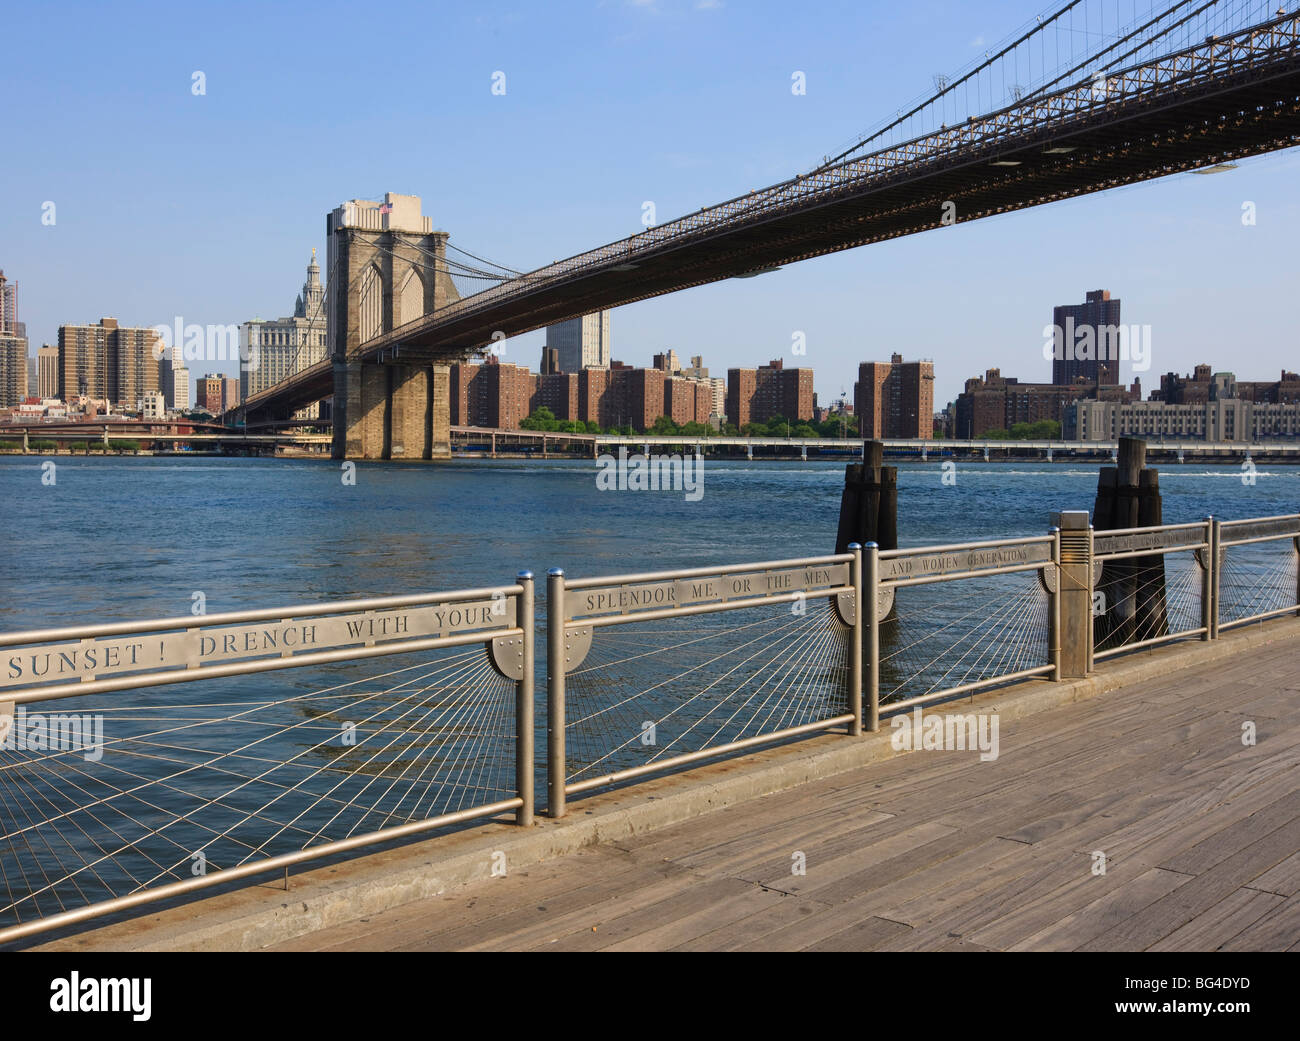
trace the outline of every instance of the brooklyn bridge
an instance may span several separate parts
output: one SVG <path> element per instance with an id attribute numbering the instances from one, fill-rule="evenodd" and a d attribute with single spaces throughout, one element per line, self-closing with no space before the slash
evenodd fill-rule
<path id="1" fill-rule="evenodd" d="M 280 423 L 310 403 L 332 396 L 333 456 L 356 459 L 433 459 L 450 457 L 449 366 L 501 340 L 584 314 L 730 278 L 754 276 L 805 259 L 1170 175 L 1228 168 L 1232 161 L 1300 144 L 1300 12 L 1254 2 L 1172 2 L 1121 26 L 1113 3 L 1071 0 L 1029 26 L 959 76 L 935 78 L 935 92 L 810 171 L 532 271 L 517 272 L 450 245 L 411 196 L 389 195 L 382 203 L 348 202 L 328 215 L 328 276 L 323 308 L 330 357 L 247 399 L 225 419 L 252 428 Z"/>

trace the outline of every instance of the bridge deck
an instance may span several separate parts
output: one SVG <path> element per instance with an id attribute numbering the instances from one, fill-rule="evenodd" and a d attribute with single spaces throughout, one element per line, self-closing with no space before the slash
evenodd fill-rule
<path id="1" fill-rule="evenodd" d="M 1092 949 L 1300 949 L 1300 678 L 1294 640 L 1285 640 L 1222 662 L 1003 724 L 998 761 L 983 764 L 969 752 L 915 752 L 722 810 L 615 845 L 598 846 L 484 883 L 300 938 L 280 949 Z M 1244 720 L 1256 722 L 1259 744 L 1242 746 Z M 1109 858 L 1104 877 L 1091 874 L 1095 849 Z M 794 851 L 807 855 L 806 876 L 791 874 Z"/>

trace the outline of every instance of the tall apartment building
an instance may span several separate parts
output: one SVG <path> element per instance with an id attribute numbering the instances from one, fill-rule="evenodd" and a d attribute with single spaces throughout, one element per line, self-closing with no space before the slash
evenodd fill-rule
<path id="1" fill-rule="evenodd" d="M 120 327 L 115 319 L 103 318 L 98 325 L 84 326 L 63 325 L 59 329 L 58 396 L 66 401 L 78 395 L 118 404 L 126 408 L 134 408 L 146 391 L 160 389 L 162 381 L 163 353 L 159 335 L 154 329 Z"/>
<path id="2" fill-rule="evenodd" d="M 16 284 L 5 277 L 3 270 L 0 270 L 0 336 L 7 335 L 20 335 L 17 325 Z"/>
<path id="3" fill-rule="evenodd" d="M 58 368 L 59 353 L 57 347 L 46 344 L 39 348 L 36 355 L 37 371 L 36 394 L 43 399 L 59 397 Z"/>
<path id="4" fill-rule="evenodd" d="M 163 388 L 166 407 L 171 410 L 181 412 L 190 410 L 192 406 L 190 376 L 188 368 L 182 365 L 178 365 L 173 362 Z"/>
<path id="5" fill-rule="evenodd" d="M 296 300 L 292 316 L 271 320 L 255 319 L 240 325 L 241 373 L 236 401 L 242 400 L 271 387 L 299 371 L 325 359 L 327 352 L 327 317 L 324 307 L 325 288 L 320 281 L 320 269 L 313 249 L 306 280 Z M 318 418 L 320 407 L 318 402 L 294 414 L 299 418 Z"/>
<path id="6" fill-rule="evenodd" d="M 27 339 L 14 335 L 0 334 L 0 407 L 15 407 L 23 403 L 28 394 L 28 383 L 29 371 L 27 355 Z"/>
<path id="7" fill-rule="evenodd" d="M 706 383 L 710 386 L 712 395 L 711 414 L 720 418 L 725 416 L 726 408 L 726 380 L 720 377 L 710 378 L 709 369 L 702 365 L 702 356 L 691 356 L 691 366 L 683 369 L 681 373 L 686 378 Z"/>
<path id="8" fill-rule="evenodd" d="M 450 366 L 450 421 L 453 426 L 471 426 L 504 429 L 518 429 L 521 421 L 531 413 L 537 377 L 524 366 L 501 362 L 490 354 L 481 364 L 458 363 Z"/>
<path id="9" fill-rule="evenodd" d="M 1114 333 L 1120 329 L 1120 299 L 1112 299 L 1109 290 L 1087 291 L 1084 304 L 1056 306 L 1053 312 L 1053 326 L 1059 335 L 1052 366 L 1052 385 L 1071 385 L 1082 383 L 1092 386 L 1118 386 L 1120 360 L 1112 350 L 1119 345 Z M 1089 332 L 1092 339 L 1092 348 L 1081 352 L 1077 348 L 1084 343 Z M 1079 352 L 1091 356 L 1078 357 Z"/>
<path id="10" fill-rule="evenodd" d="M 227 411 L 237 406 L 241 400 L 241 380 L 237 377 L 223 377 L 223 408 Z"/>
<path id="11" fill-rule="evenodd" d="M 854 413 L 859 417 L 861 436 L 867 439 L 893 438 L 930 439 L 933 435 L 933 396 L 934 378 L 933 363 L 929 361 L 904 362 L 901 354 L 893 353 L 890 362 L 865 362 L 860 364 L 858 378 L 854 385 Z"/>
<path id="12" fill-rule="evenodd" d="M 577 372 L 590 367 L 607 368 L 611 365 L 610 312 L 605 310 L 549 326 L 546 333 L 546 347 L 557 349 L 560 372 Z"/>
<path id="13" fill-rule="evenodd" d="M 680 425 L 693 422 L 707 425 L 714 410 L 714 396 L 713 389 L 708 382 L 683 377 L 667 376 L 664 383 L 664 414 Z"/>
<path id="14" fill-rule="evenodd" d="M 544 373 L 534 376 L 535 387 L 531 403 L 530 413 L 544 407 L 550 410 L 557 420 L 567 421 L 577 419 L 579 411 L 579 375 L 575 373 L 554 372 Z"/>
<path id="15" fill-rule="evenodd" d="M 757 369 L 729 369 L 726 384 L 726 421 L 741 429 L 750 423 L 763 423 L 779 415 L 792 423 L 811 420 L 813 416 L 813 370 L 809 368 L 785 369 L 781 359 L 776 359 Z"/>
<path id="16" fill-rule="evenodd" d="M 16 294 L 16 285 L 5 278 L 4 273 L 0 270 L 0 407 L 15 407 L 21 404 L 29 394 L 29 381 L 28 344 L 25 327 L 17 321 Z"/>

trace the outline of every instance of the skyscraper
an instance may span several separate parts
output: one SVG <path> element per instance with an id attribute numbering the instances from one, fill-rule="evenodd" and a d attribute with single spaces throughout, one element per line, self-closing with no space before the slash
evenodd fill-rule
<path id="1" fill-rule="evenodd" d="M 1054 349 L 1051 382 L 1056 385 L 1072 385 L 1076 384 L 1116 386 L 1119 382 L 1118 332 L 1120 328 L 1120 299 L 1112 299 L 1109 290 L 1087 291 L 1084 304 L 1056 306 L 1053 311 Z"/>
<path id="2" fill-rule="evenodd" d="M 560 368 L 564 372 L 578 372 L 585 368 L 608 368 L 612 360 L 609 311 L 601 311 L 547 327 L 546 347 L 557 348 Z"/>
<path id="3" fill-rule="evenodd" d="M 243 400 L 280 382 L 297 372 L 325 359 L 327 351 L 327 316 L 323 306 L 325 289 L 320 280 L 320 269 L 313 249 L 306 280 L 295 303 L 293 315 L 270 321 L 255 319 L 240 326 L 241 367 L 238 398 Z M 319 402 L 295 413 L 300 418 L 318 418 Z"/>
<path id="4" fill-rule="evenodd" d="M 29 392 L 29 369 L 27 356 L 28 346 L 24 327 L 16 319 L 16 285 L 5 278 L 4 273 L 0 270 L 0 407 L 11 407 L 21 404 Z"/>
<path id="5" fill-rule="evenodd" d="M 7 335 L 18 335 L 16 312 L 16 284 L 6 279 L 3 270 L 0 270 L 0 336 Z"/>

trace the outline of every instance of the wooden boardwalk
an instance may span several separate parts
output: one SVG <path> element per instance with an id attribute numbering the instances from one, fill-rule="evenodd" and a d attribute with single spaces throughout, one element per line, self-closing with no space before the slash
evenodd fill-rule
<path id="1" fill-rule="evenodd" d="M 1009 722 L 1000 729 L 1000 758 L 986 764 L 971 752 L 916 752 L 714 812 L 616 845 L 599 846 L 294 940 L 277 949 L 539 950 L 1300 950 L 1300 645 L 1286 639 L 1221 663 Z M 1257 744 L 1243 744 L 1245 722 L 1256 725 Z M 1095 851 L 1106 855 L 1105 874 L 1094 874 Z M 806 874 L 792 872 L 798 853 L 806 859 Z"/>

